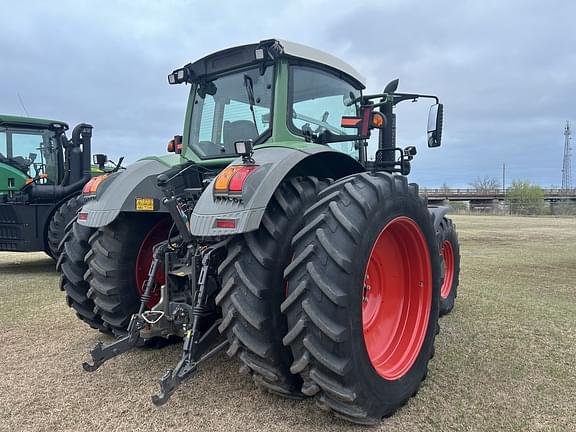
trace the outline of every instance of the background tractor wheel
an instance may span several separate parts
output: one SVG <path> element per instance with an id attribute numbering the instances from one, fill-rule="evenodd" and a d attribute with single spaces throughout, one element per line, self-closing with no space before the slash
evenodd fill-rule
<path id="1" fill-rule="evenodd" d="M 90 248 L 88 240 L 95 230 L 95 229 L 79 225 L 75 219 L 67 225 L 65 234 L 61 246 L 61 253 L 57 265 L 57 270 L 61 272 L 60 281 L 60 289 L 66 292 L 66 299 L 68 306 L 74 309 L 78 317 L 92 327 L 104 332 L 108 331 L 99 315 L 94 312 L 94 302 L 86 296 L 89 289 L 89 283 L 84 279 L 84 275 L 88 267 L 84 259 Z"/>
<path id="2" fill-rule="evenodd" d="M 455 226 L 451 219 L 444 217 L 440 223 L 439 232 L 439 240 L 442 268 L 442 274 L 440 294 L 440 316 L 445 315 L 451 312 L 454 306 L 457 295 L 457 289 L 459 284 L 460 262 L 460 251 L 458 238 Z"/>
<path id="3" fill-rule="evenodd" d="M 58 260 L 61 252 L 59 247 L 64 237 L 67 225 L 74 219 L 78 211 L 83 206 L 83 199 L 82 194 L 69 199 L 62 204 L 60 206 L 53 215 L 50 221 L 47 233 L 47 252 L 53 259 Z"/>
<path id="4" fill-rule="evenodd" d="M 221 306 L 223 319 L 219 330 L 227 336 L 230 343 L 229 356 L 238 355 L 243 364 L 243 369 L 251 373 L 256 384 L 273 393 L 289 397 L 302 397 L 300 390 L 302 382 L 300 377 L 290 373 L 289 368 L 293 360 L 290 350 L 281 343 L 286 331 L 286 320 L 279 308 L 285 297 L 285 284 L 283 273 L 292 256 L 290 243 L 293 236 L 302 225 L 302 218 L 305 208 L 314 201 L 319 190 L 329 183 L 311 177 L 290 179 L 280 185 L 266 209 L 260 229 L 231 239 L 228 248 L 228 256 L 219 269 L 223 286 L 215 301 Z"/>
<path id="5" fill-rule="evenodd" d="M 283 342 L 290 347 L 295 359 L 291 367 L 292 373 L 300 373 L 304 382 L 302 390 L 308 396 L 316 395 L 319 406 L 353 422 L 363 424 L 375 424 L 384 416 L 389 416 L 417 392 L 427 373 L 427 366 L 432 354 L 438 315 L 440 268 L 438 247 L 431 217 L 424 203 L 416 194 L 417 188 L 409 187 L 404 177 L 379 172 L 374 174 L 365 173 L 346 178 L 326 188 L 319 194 L 317 202 L 306 211 L 304 227 L 293 238 L 294 258 L 285 271 L 288 285 L 287 296 L 281 307 L 288 319 L 288 332 Z"/>
<path id="6" fill-rule="evenodd" d="M 87 296 L 94 302 L 96 313 L 100 314 L 105 324 L 117 335 L 124 334 L 131 317 L 139 308 L 142 285 L 147 276 L 152 259 L 152 246 L 161 241 L 167 239 L 171 220 L 163 215 L 149 215 L 138 217 L 121 215 L 110 225 L 100 228 L 90 237 L 89 242 L 91 248 L 86 257 L 88 269 L 84 278 L 91 284 Z"/>

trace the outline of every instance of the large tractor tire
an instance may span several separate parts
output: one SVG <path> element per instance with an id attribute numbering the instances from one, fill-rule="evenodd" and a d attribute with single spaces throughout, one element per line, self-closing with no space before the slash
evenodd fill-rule
<path id="1" fill-rule="evenodd" d="M 323 190 L 315 203 L 306 211 L 304 228 L 295 235 L 293 241 L 294 258 L 285 271 L 287 282 L 287 297 L 281 306 L 288 319 L 288 331 L 283 342 L 291 348 L 295 360 L 290 371 L 303 377 L 303 394 L 316 397 L 320 407 L 352 422 L 363 424 L 374 424 L 393 413 L 415 395 L 427 374 L 428 363 L 432 355 L 439 310 L 440 259 L 432 219 L 423 201 L 419 199 L 415 185 L 408 185 L 404 177 L 380 172 L 360 174 L 345 178 Z"/>
<path id="2" fill-rule="evenodd" d="M 59 259 L 61 251 L 59 247 L 64 237 L 68 224 L 73 220 L 83 204 L 83 199 L 82 195 L 78 195 L 69 199 L 59 206 L 53 215 L 48 226 L 47 237 L 47 248 L 46 252 L 54 259 L 57 261 Z"/>
<path id="3" fill-rule="evenodd" d="M 218 269 L 223 286 L 215 301 L 222 309 L 223 320 L 219 328 L 228 338 L 230 345 L 228 353 L 231 357 L 237 355 L 243 364 L 242 369 L 251 374 L 256 384 L 270 392 L 287 397 L 304 397 L 300 391 L 302 383 L 300 376 L 292 374 L 289 369 L 293 359 L 290 349 L 281 343 L 287 329 L 286 319 L 280 311 L 280 306 L 285 297 L 285 283 L 283 272 L 292 258 L 291 243 L 292 237 L 302 226 L 302 219 L 305 208 L 313 203 L 320 189 L 329 183 L 312 177 L 289 179 L 280 185 L 267 207 L 260 229 L 231 239 L 228 248 L 228 256 Z"/>
<path id="4" fill-rule="evenodd" d="M 91 327 L 104 332 L 108 331 L 99 315 L 94 312 L 94 303 L 87 295 L 89 288 L 88 282 L 84 279 L 84 275 L 88 267 L 84 259 L 90 248 L 88 241 L 95 229 L 79 225 L 75 219 L 67 225 L 65 234 L 61 246 L 61 253 L 57 263 L 57 270 L 61 272 L 60 281 L 60 287 L 66 294 L 66 299 L 68 306 L 75 310 L 77 317 L 85 322 Z"/>
<path id="5" fill-rule="evenodd" d="M 457 295 L 457 289 L 459 284 L 460 262 L 460 250 L 458 238 L 455 225 L 451 219 L 444 217 L 440 223 L 439 232 L 438 236 L 439 240 L 442 270 L 440 297 L 440 317 L 451 312 L 454 306 Z"/>
<path id="6" fill-rule="evenodd" d="M 132 315 L 139 310 L 140 299 L 152 260 L 152 251 L 155 244 L 167 239 L 172 219 L 164 215 L 120 215 L 114 222 L 107 226 L 99 228 L 89 239 L 90 249 L 85 259 L 88 267 L 85 277 L 90 286 L 88 296 L 95 304 L 94 311 L 101 316 L 105 326 L 118 336 L 124 335 Z M 159 290 L 156 289 L 149 305 L 153 306 L 159 299 Z M 164 272 L 159 272 L 156 283 L 157 288 L 164 282 Z"/>

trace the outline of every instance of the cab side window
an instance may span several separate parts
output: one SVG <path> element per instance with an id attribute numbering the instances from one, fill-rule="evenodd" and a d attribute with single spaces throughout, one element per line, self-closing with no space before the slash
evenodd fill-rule
<path id="1" fill-rule="evenodd" d="M 299 134 L 319 134 L 326 130 L 339 135 L 344 135 L 350 133 L 341 127 L 341 117 L 346 116 L 356 116 L 356 106 L 347 102 L 360 95 L 360 91 L 345 80 L 329 72 L 304 66 L 291 66 L 290 120 L 292 129 Z M 354 142 L 343 142 L 339 143 L 329 143 L 330 147 L 348 154 L 354 158 L 358 158 L 358 152 Z"/>

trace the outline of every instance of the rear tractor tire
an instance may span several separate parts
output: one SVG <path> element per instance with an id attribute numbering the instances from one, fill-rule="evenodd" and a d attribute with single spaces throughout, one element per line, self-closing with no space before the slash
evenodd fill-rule
<path id="1" fill-rule="evenodd" d="M 60 246 L 66 232 L 66 228 L 71 221 L 75 219 L 76 215 L 84 203 L 82 195 L 78 195 L 69 199 L 59 206 L 53 215 L 50 221 L 47 232 L 47 248 L 46 252 L 54 259 L 57 261 L 59 259 L 61 251 Z"/>
<path id="2" fill-rule="evenodd" d="M 251 374 L 257 385 L 272 393 L 286 397 L 299 398 L 304 397 L 300 391 L 302 383 L 300 376 L 292 374 L 289 369 L 293 359 L 289 348 L 281 343 L 287 329 L 286 318 L 281 314 L 280 305 L 285 297 L 285 283 L 283 272 L 292 257 L 291 238 L 302 227 L 302 218 L 305 208 L 313 203 L 319 190 L 329 183 L 310 177 L 289 179 L 280 185 L 267 207 L 260 228 L 256 231 L 235 237 L 229 241 L 228 255 L 219 268 L 222 287 L 216 298 L 216 303 L 221 306 L 223 319 L 219 329 L 227 336 L 230 346 L 228 353 L 231 357 L 237 355 L 243 364 L 242 369 Z"/>
<path id="3" fill-rule="evenodd" d="M 94 304 L 87 294 L 90 287 L 88 283 L 83 277 L 88 267 L 84 259 L 90 248 L 88 241 L 90 237 L 95 231 L 95 229 L 79 225 L 74 218 L 66 227 L 66 232 L 62 241 L 61 248 L 61 253 L 57 263 L 57 270 L 61 273 L 60 278 L 60 287 L 66 294 L 66 303 L 75 311 L 78 318 L 85 322 L 91 327 L 99 330 L 103 332 L 109 332 L 109 330 L 105 325 L 100 316 L 94 312 Z"/>
<path id="4" fill-rule="evenodd" d="M 285 271 L 287 282 L 287 297 L 281 306 L 288 319 L 288 331 L 283 342 L 291 348 L 294 358 L 290 371 L 302 375 L 304 395 L 315 396 L 320 407 L 354 423 L 376 424 L 384 417 L 390 416 L 416 394 L 427 373 L 428 362 L 432 356 L 439 310 L 440 257 L 432 220 L 424 202 L 418 198 L 416 186 L 408 185 L 405 177 L 380 172 L 359 174 L 340 180 L 320 192 L 317 200 L 305 213 L 304 226 L 293 238 L 293 260 Z"/>
<path id="5" fill-rule="evenodd" d="M 98 228 L 89 239 L 90 249 L 85 258 L 88 268 L 84 277 L 90 287 L 87 294 L 94 304 L 94 311 L 101 316 L 105 326 L 117 336 L 124 335 L 132 315 L 138 311 L 143 285 L 147 277 L 151 262 L 153 246 L 168 237 L 171 219 L 163 215 L 130 216 L 122 214 L 110 225 Z M 149 305 L 153 306 L 158 300 L 159 291 L 156 289 Z M 163 273 L 158 275 L 156 287 L 163 283 L 164 277 Z"/>
<path id="6" fill-rule="evenodd" d="M 440 223 L 438 236 L 439 242 L 442 270 L 440 296 L 440 317 L 451 312 L 454 306 L 457 295 L 457 289 L 459 284 L 460 264 L 460 250 L 458 238 L 455 225 L 451 219 L 444 217 Z"/>

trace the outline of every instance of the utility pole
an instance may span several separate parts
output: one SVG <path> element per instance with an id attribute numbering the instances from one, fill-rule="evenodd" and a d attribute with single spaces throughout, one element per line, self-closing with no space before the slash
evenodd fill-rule
<path id="1" fill-rule="evenodd" d="M 567 120 L 564 132 L 565 139 L 564 150 L 563 162 L 562 173 L 562 191 L 570 191 L 572 188 L 571 158 L 571 148 L 570 144 L 571 138 L 571 133 L 570 124 Z"/>
<path id="2" fill-rule="evenodd" d="M 503 163 L 502 170 L 502 180 L 503 178 L 502 184 L 502 188 L 504 196 L 506 195 L 506 167 L 505 163 Z"/>

